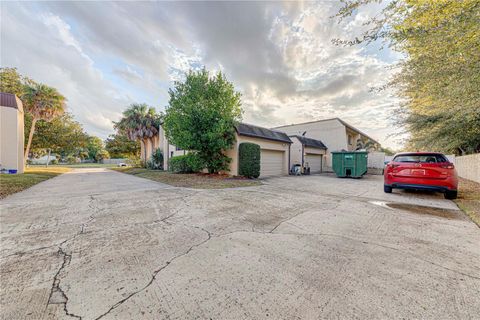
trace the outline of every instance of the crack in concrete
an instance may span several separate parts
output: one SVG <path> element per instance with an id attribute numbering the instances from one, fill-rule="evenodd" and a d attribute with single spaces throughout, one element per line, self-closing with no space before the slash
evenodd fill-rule
<path id="1" fill-rule="evenodd" d="M 189 254 L 193 249 L 202 245 L 212 239 L 212 234 L 207 230 L 201 227 L 191 226 L 192 227 L 203 231 L 207 234 L 207 238 L 189 247 L 189 249 L 182 253 L 175 256 L 169 260 L 163 265 L 159 268 L 153 271 L 152 276 L 148 283 L 143 287 L 138 290 L 131 293 L 126 297 L 117 302 L 106 311 L 106 312 L 95 318 L 95 320 L 98 320 L 108 315 L 112 311 L 120 306 L 131 298 L 147 289 L 154 281 L 157 277 L 160 272 L 164 270 L 174 261 Z"/>
<path id="2" fill-rule="evenodd" d="M 66 253 L 60 246 L 57 254 L 63 255 L 63 261 L 60 267 L 55 275 L 47 304 L 47 308 L 51 304 L 63 304 L 63 309 L 66 315 L 70 317 L 78 319 L 82 319 L 82 317 L 74 314 L 74 313 L 69 312 L 67 308 L 68 298 L 63 290 L 61 289 L 59 276 L 66 266 L 70 264 L 71 258 L 71 254 Z"/>
<path id="3" fill-rule="evenodd" d="M 294 215 L 282 220 L 277 224 L 269 231 L 266 233 L 273 233 L 278 227 L 284 223 L 288 223 L 289 221 L 294 219 L 300 215 L 303 214 L 316 207 L 316 205 L 313 205 L 303 210 L 301 210 Z M 340 204 L 335 204 L 332 208 L 328 208 L 328 210 L 333 210 L 337 208 Z"/>
<path id="4" fill-rule="evenodd" d="M 86 227 L 89 223 L 95 219 L 94 213 L 99 209 L 92 204 L 96 200 L 93 195 L 89 195 L 90 200 L 87 207 L 94 211 L 89 217 L 86 221 L 81 224 L 80 229 L 77 233 L 61 242 L 58 246 L 58 254 L 63 255 L 63 261 L 60 267 L 54 277 L 52 285 L 46 307 L 51 304 L 62 304 L 65 314 L 70 317 L 78 319 L 82 319 L 82 317 L 73 313 L 69 312 L 67 306 L 69 299 L 68 297 L 60 286 L 60 276 L 62 272 L 70 263 L 72 259 L 71 253 L 67 253 L 65 249 L 64 250 L 62 246 L 69 242 L 73 242 L 76 238 L 84 233 Z"/>

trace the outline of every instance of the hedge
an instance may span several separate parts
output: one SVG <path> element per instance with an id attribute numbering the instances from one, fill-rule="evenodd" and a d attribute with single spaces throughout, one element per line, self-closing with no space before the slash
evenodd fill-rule
<path id="1" fill-rule="evenodd" d="M 239 146 L 239 175 L 244 176 L 250 178 L 258 178 L 260 174 L 260 146 L 256 144 L 252 143 L 241 143 Z"/>
<path id="2" fill-rule="evenodd" d="M 204 167 L 203 163 L 196 153 L 190 153 L 185 155 L 177 156 L 172 157 L 169 161 L 169 171 L 176 173 L 193 173 L 201 171 Z"/>

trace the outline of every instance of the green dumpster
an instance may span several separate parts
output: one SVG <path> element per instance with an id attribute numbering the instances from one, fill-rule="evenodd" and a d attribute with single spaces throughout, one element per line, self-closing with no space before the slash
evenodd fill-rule
<path id="1" fill-rule="evenodd" d="M 334 171 L 338 177 L 344 177 L 361 178 L 367 171 L 367 167 L 368 153 L 365 151 L 341 151 L 339 152 L 332 152 L 332 166 Z"/>

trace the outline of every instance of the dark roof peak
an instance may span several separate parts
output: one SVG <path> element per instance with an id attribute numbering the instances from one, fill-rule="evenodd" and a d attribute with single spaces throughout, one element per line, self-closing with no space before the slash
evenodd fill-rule
<path id="1" fill-rule="evenodd" d="M 298 139 L 304 146 L 321 149 L 325 149 L 326 150 L 327 148 L 323 143 L 322 141 L 297 135 L 293 135 L 289 137 L 294 137 Z"/>
<path id="2" fill-rule="evenodd" d="M 235 127 L 238 134 L 240 135 L 271 140 L 276 141 L 288 143 L 292 143 L 287 134 L 279 131 L 273 130 L 258 126 L 244 123 L 238 123 Z"/>
<path id="3" fill-rule="evenodd" d="M 5 107 L 9 107 L 11 108 L 18 109 L 23 112 L 23 108 L 20 101 L 20 106 L 17 102 L 18 99 L 15 94 L 0 92 L 0 106 Z"/>

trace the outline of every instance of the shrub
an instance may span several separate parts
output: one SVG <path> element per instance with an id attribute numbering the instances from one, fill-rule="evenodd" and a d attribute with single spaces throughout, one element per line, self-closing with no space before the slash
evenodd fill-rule
<path id="1" fill-rule="evenodd" d="M 100 162 L 104 160 L 105 159 L 109 159 L 110 157 L 110 156 L 107 150 L 103 149 L 99 150 L 98 150 L 95 155 L 95 160 L 96 162 Z"/>
<path id="2" fill-rule="evenodd" d="M 169 170 L 175 173 L 192 173 L 201 171 L 205 167 L 203 162 L 197 154 L 193 153 L 188 154 L 179 156 L 172 157 L 169 161 Z"/>
<path id="3" fill-rule="evenodd" d="M 79 158 L 78 158 L 73 155 L 68 155 L 66 158 L 66 162 L 69 164 L 76 164 L 81 162 Z"/>
<path id="4" fill-rule="evenodd" d="M 260 174 L 260 146 L 256 144 L 252 143 L 241 143 L 239 146 L 239 175 L 244 176 L 250 178 L 258 178 Z"/>
<path id="5" fill-rule="evenodd" d="M 58 159 L 53 159 L 51 160 L 50 160 L 49 164 L 52 165 L 58 165 L 59 162 Z"/>
<path id="6" fill-rule="evenodd" d="M 146 165 L 148 169 L 158 170 L 163 169 L 163 154 L 162 152 L 158 147 L 153 153 L 151 157 L 147 162 Z"/>
<path id="7" fill-rule="evenodd" d="M 126 161 L 127 164 L 133 167 L 142 167 L 142 161 L 140 157 L 138 156 L 129 156 Z"/>

